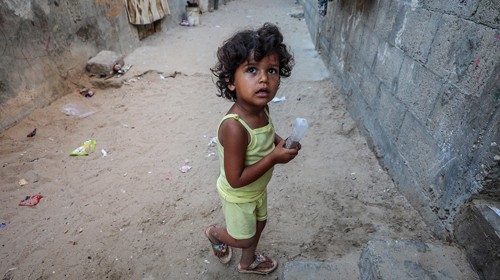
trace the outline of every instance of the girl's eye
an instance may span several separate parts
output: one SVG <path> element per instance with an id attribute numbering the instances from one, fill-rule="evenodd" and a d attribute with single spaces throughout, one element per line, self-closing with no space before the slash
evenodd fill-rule
<path id="1" fill-rule="evenodd" d="M 247 70 L 248 73 L 252 73 L 252 74 L 257 72 L 257 69 L 254 67 L 249 67 Z"/>
<path id="2" fill-rule="evenodd" d="M 270 68 L 268 71 L 269 74 L 273 74 L 273 75 L 278 73 L 278 70 L 275 68 Z"/>

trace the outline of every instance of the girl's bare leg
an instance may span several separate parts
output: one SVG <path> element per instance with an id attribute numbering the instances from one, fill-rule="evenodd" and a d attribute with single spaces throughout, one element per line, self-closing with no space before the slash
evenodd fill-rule
<path id="1" fill-rule="evenodd" d="M 251 239 L 237 240 L 230 236 L 225 228 L 210 227 L 207 232 L 211 239 L 213 239 L 212 241 L 217 243 L 221 242 L 235 248 L 242 248 L 242 254 L 240 262 L 240 268 L 246 268 L 254 261 L 255 257 L 255 251 L 257 247 L 262 232 L 266 225 L 266 221 L 257 221 L 256 229 L 256 233 Z M 272 262 L 264 262 L 259 265 L 259 267 L 266 268 L 274 266 Z"/>
<path id="2" fill-rule="evenodd" d="M 243 248 L 242 250 L 242 254 L 240 262 L 240 267 L 244 268 L 248 267 L 254 260 L 255 256 L 255 251 L 257 247 L 262 232 L 266 224 L 266 221 L 257 221 L 256 232 L 255 236 L 253 237 L 254 241 L 250 247 L 248 248 Z"/>

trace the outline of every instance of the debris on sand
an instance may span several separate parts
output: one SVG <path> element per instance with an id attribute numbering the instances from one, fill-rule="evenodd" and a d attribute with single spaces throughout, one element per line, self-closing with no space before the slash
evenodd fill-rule
<path id="1" fill-rule="evenodd" d="M 37 131 L 37 128 L 34 128 L 34 130 L 30 132 L 27 136 L 27 137 L 31 137 L 30 138 L 35 136 Z"/>
<path id="2" fill-rule="evenodd" d="M 35 194 L 37 195 L 27 196 L 26 196 L 24 200 L 22 200 L 19 204 L 19 206 L 34 206 L 38 204 L 43 197 L 41 194 Z"/>

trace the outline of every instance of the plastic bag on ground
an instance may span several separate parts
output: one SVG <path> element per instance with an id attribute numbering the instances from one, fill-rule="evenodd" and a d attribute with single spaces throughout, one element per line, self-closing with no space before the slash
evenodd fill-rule
<path id="1" fill-rule="evenodd" d="M 70 154 L 70 156 L 87 156 L 91 153 L 95 151 L 96 140 L 95 139 L 91 139 L 86 141 L 81 145 L 81 146 L 73 150 Z"/>

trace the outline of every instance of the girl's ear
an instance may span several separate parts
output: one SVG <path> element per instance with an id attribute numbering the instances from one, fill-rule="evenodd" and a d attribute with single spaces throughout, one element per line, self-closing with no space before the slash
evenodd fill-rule
<path id="1" fill-rule="evenodd" d="M 235 88 L 234 84 L 228 84 L 227 87 L 230 91 L 234 91 L 235 89 Z"/>

